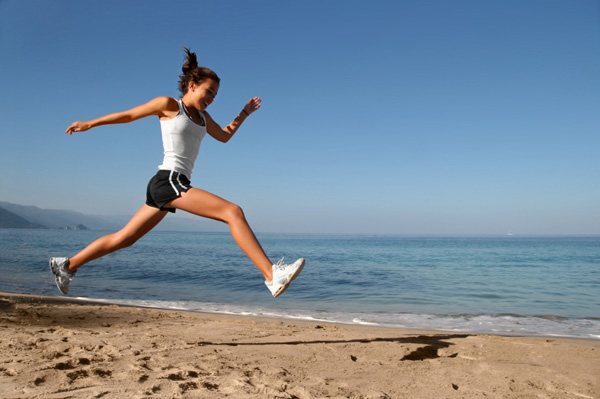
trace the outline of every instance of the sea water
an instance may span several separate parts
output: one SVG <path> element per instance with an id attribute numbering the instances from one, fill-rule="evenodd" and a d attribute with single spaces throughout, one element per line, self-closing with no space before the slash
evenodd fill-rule
<path id="1" fill-rule="evenodd" d="M 600 237 L 526 237 L 522 236 L 458 237 L 301 234 L 256 234 L 268 255 L 274 263 L 283 255 L 289 263 L 302 256 L 306 258 L 306 266 L 302 274 L 280 298 L 273 299 L 265 286 L 261 275 L 227 233 L 152 232 L 132 246 L 92 262 L 80 269 L 70 288 L 70 296 L 122 304 L 199 311 L 446 331 L 528 335 L 561 336 L 600 339 Z M 48 267 L 50 256 L 71 256 L 106 232 L 88 231 L 0 229 L 0 291 L 35 295 L 60 296 Z"/>

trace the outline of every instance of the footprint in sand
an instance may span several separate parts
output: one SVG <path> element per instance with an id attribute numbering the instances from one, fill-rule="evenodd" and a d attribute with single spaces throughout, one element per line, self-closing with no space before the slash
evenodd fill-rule
<path id="1" fill-rule="evenodd" d="M 0 368 L 0 375 L 11 377 L 16 375 L 15 371 L 13 370 L 8 369 L 4 368 Z"/>
<path id="2" fill-rule="evenodd" d="M 96 369 L 92 371 L 94 374 L 102 378 L 106 378 L 112 376 L 112 371 L 110 370 Z"/>
<path id="3" fill-rule="evenodd" d="M 206 389 L 210 391 L 214 391 L 219 389 L 219 385 L 215 383 L 194 381 L 204 375 L 208 375 L 208 373 L 200 372 L 192 370 L 185 371 L 181 370 L 177 372 L 173 372 L 161 378 L 180 383 L 178 385 L 182 394 L 188 391 L 197 389 L 202 388 Z M 139 382 L 147 381 L 148 377 L 141 376 Z"/>
<path id="4" fill-rule="evenodd" d="M 218 390 L 219 386 L 218 384 L 212 384 L 207 382 L 203 382 L 205 383 L 202 383 L 202 386 L 207 389 L 212 391 L 214 390 Z"/>
<path id="5" fill-rule="evenodd" d="M 88 372 L 85 370 L 77 370 L 66 374 L 67 378 L 69 378 L 70 381 L 68 382 L 72 383 L 78 379 L 83 378 L 85 378 L 89 376 Z"/>
<path id="6" fill-rule="evenodd" d="M 55 364 L 53 368 L 57 370 L 66 370 L 75 369 L 76 367 L 77 366 L 72 363 L 75 363 L 71 360 L 64 362 L 60 362 L 56 364 Z"/>

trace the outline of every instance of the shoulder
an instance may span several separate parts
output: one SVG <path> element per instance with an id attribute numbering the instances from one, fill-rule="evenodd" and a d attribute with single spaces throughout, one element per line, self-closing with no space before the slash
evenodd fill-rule
<path id="1" fill-rule="evenodd" d="M 179 106 L 177 102 L 174 98 L 166 96 L 161 96 L 153 99 L 148 102 L 148 104 L 151 104 L 157 109 L 168 111 L 179 111 Z"/>
<path id="2" fill-rule="evenodd" d="M 213 120 L 210 115 L 207 111 L 202 111 L 202 113 L 204 116 L 207 122 L 211 121 L 212 123 L 213 121 Z"/>
<path id="3" fill-rule="evenodd" d="M 177 100 L 171 97 L 165 96 L 161 96 L 153 99 L 148 102 L 143 106 L 147 107 L 149 113 L 159 116 L 160 119 L 164 118 L 169 119 L 174 117 L 179 111 L 179 106 Z"/>

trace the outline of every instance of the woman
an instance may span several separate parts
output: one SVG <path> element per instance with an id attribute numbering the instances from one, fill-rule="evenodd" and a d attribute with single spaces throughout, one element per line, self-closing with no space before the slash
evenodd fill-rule
<path id="1" fill-rule="evenodd" d="M 89 121 L 77 121 L 67 128 L 66 133 L 82 132 L 101 125 L 131 122 L 151 115 L 158 116 L 161 126 L 164 150 L 164 158 L 158 172 L 149 182 L 146 202 L 121 231 L 99 238 L 73 257 L 56 257 L 50 259 L 50 267 L 55 277 L 56 284 L 63 294 L 68 294 L 68 288 L 78 268 L 93 260 L 133 244 L 158 224 L 168 213 L 180 209 L 201 216 L 221 221 L 228 224 L 232 235 L 239 246 L 263 274 L 267 286 L 274 297 L 280 296 L 302 270 L 305 262 L 302 257 L 292 264 L 283 264 L 283 259 L 274 264 L 269 260 L 248 224 L 240 207 L 206 191 L 190 186 L 190 179 L 201 141 L 207 133 L 215 139 L 224 143 L 230 140 L 247 117 L 260 108 L 262 100 L 257 97 L 251 98 L 236 118 L 224 130 L 211 118 L 206 109 L 214 100 L 218 92 L 220 80 L 216 73 L 207 68 L 198 66 L 196 55 L 185 48 L 186 58 L 180 77 L 179 86 L 182 96 L 180 100 L 169 97 L 157 97 L 147 103 L 123 112 L 114 113 Z"/>

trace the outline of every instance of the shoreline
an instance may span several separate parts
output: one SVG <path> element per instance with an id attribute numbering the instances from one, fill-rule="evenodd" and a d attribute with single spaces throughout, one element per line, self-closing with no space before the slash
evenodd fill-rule
<path id="1" fill-rule="evenodd" d="M 592 339 L 496 335 L 417 330 L 313 321 L 160 309 L 99 303 L 69 298 L 0 293 L 0 395 L 4 398 L 102 397 L 245 398 L 427 398 L 431 397 L 462 398 L 496 397 L 501 398 L 543 397 L 554 398 L 595 398 L 600 393 L 598 378 L 600 371 L 600 341 Z"/>
<path id="2" fill-rule="evenodd" d="M 237 306 L 219 305 L 210 310 L 210 304 L 191 302 L 179 302 L 92 298 L 68 296 L 47 296 L 35 294 L 24 294 L 0 291 L 0 299 L 5 295 L 13 296 L 15 301 L 41 301 L 49 303 L 91 305 L 117 306 L 222 315 L 229 315 L 235 317 L 253 317 L 277 320 L 334 324 L 415 331 L 425 331 L 433 333 L 450 333 L 523 337 L 562 338 L 592 340 L 600 340 L 600 330 L 595 331 L 592 322 L 600 328 L 600 319 L 592 317 L 584 318 L 571 318 L 560 316 L 545 315 L 489 314 L 439 315 L 405 313 L 400 316 L 404 319 L 397 322 L 388 320 L 376 321 L 359 314 L 333 313 L 320 317 L 308 311 L 296 310 L 289 313 L 279 310 L 268 312 L 263 309 L 249 309 Z"/>

